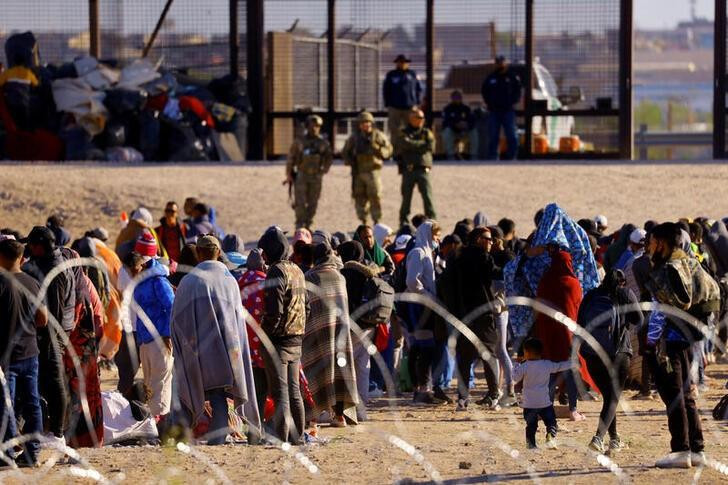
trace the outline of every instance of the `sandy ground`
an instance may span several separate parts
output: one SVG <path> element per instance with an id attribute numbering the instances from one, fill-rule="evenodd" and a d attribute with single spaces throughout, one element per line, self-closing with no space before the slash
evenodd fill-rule
<path id="1" fill-rule="evenodd" d="M 468 413 L 454 413 L 454 406 L 414 407 L 408 397 L 392 401 L 380 400 L 373 405 L 369 422 L 342 430 L 322 427 L 319 434 L 329 443 L 286 452 L 276 448 L 237 446 L 193 448 L 193 455 L 170 448 L 135 447 L 81 450 L 90 467 L 108 480 L 127 483 L 278 482 L 373 483 L 444 481 L 448 483 L 582 483 L 630 481 L 636 483 L 725 483 L 728 478 L 713 468 L 703 470 L 659 471 L 650 466 L 670 448 L 667 422 L 661 401 L 625 401 L 630 412 L 619 412 L 619 429 L 630 448 L 618 454 L 612 463 L 601 461 L 585 447 L 596 427 L 600 402 L 579 403 L 588 420 L 578 423 L 560 420 L 560 451 L 524 449 L 524 423 L 517 407 L 494 412 L 473 407 Z M 224 167 L 192 165 L 116 167 L 78 164 L 74 165 L 0 165 L 0 227 L 12 227 L 26 231 L 55 211 L 64 213 L 73 235 L 96 225 L 105 225 L 115 237 L 119 212 L 145 203 L 158 217 L 166 200 L 196 195 L 217 208 L 222 226 L 252 241 L 272 222 L 291 228 L 292 216 L 282 185 L 282 165 Z M 439 165 L 434 172 L 435 197 L 441 221 L 448 229 L 457 220 L 483 210 L 495 219 L 505 216 L 513 217 L 525 233 L 530 230 L 532 213 L 547 202 L 558 201 L 574 217 L 591 217 L 604 212 L 615 227 L 619 223 L 702 215 L 717 217 L 728 215 L 728 198 L 724 197 L 728 166 L 714 164 L 696 165 L 518 165 Z M 337 165 L 326 178 L 318 223 L 332 230 L 353 229 L 357 223 L 349 193 L 348 170 Z M 728 465 L 728 426 L 710 418 L 710 410 L 724 393 L 728 364 L 708 367 L 711 388 L 700 400 L 709 457 Z M 39 482 L 58 483 L 77 482 L 80 467 L 56 465 L 49 470 L 26 472 L 0 472 L 0 482 L 13 483 Z M 396 224 L 399 199 L 397 174 L 392 166 L 385 169 L 385 222 Z M 307 456 L 319 469 L 312 475 L 296 457 Z M 484 390 L 480 381 L 476 397 Z M 43 459 L 52 457 L 44 450 Z"/>
<path id="2" fill-rule="evenodd" d="M 623 399 L 618 419 L 620 435 L 630 446 L 609 460 L 599 458 L 586 447 L 596 428 L 601 402 L 579 402 L 579 408 L 588 419 L 578 423 L 559 419 L 559 450 L 526 450 L 521 408 L 509 408 L 496 412 L 473 406 L 467 413 L 455 413 L 453 405 L 426 407 L 412 405 L 409 398 L 375 401 L 369 411 L 370 421 L 355 427 L 334 429 L 322 424 L 318 435 L 328 442 L 285 451 L 279 448 L 230 445 L 219 447 L 195 446 L 192 455 L 173 448 L 147 447 L 106 448 L 81 450 L 81 455 L 92 469 L 108 481 L 128 483 L 223 483 L 227 480 L 236 483 L 425 483 L 522 483 L 569 484 L 620 483 L 704 483 L 709 484 L 726 483 L 728 477 L 717 470 L 728 461 L 728 425 L 713 420 L 709 413 L 716 401 L 726 392 L 722 387 L 728 375 L 728 365 L 714 365 L 708 368 L 711 387 L 699 400 L 708 456 L 715 461 L 712 468 L 684 470 L 657 470 L 652 464 L 670 448 L 664 407 L 660 401 L 639 401 Z M 29 480 L 46 483 L 67 483 L 70 478 L 78 482 L 78 467 L 57 464 L 51 469 L 20 472 L 0 472 L 0 483 L 25 483 Z M 308 471 L 299 460 L 303 455 L 318 468 L 314 474 Z M 481 379 L 473 397 L 477 399 L 483 391 Z M 50 450 L 41 454 L 46 461 L 52 457 Z M 537 440 L 543 444 L 542 424 Z"/>
<path id="3" fill-rule="evenodd" d="M 67 216 L 67 225 L 75 236 L 96 225 L 104 225 L 114 237 L 118 230 L 118 220 L 121 210 L 129 212 L 139 204 L 146 204 L 156 218 L 161 217 L 165 202 L 169 200 L 183 201 L 185 197 L 196 196 L 216 208 L 222 228 L 237 233 L 246 241 L 256 240 L 265 228 L 274 223 L 289 229 L 293 227 L 293 216 L 282 181 L 283 165 L 206 166 L 202 165 L 147 165 L 128 167 L 88 164 L 52 165 L 0 165 L 0 227 L 13 227 L 25 232 L 37 223 L 42 223 L 50 213 L 59 212 Z M 470 165 L 440 165 L 432 172 L 438 220 L 448 229 L 458 220 L 483 210 L 495 222 L 505 216 L 514 219 L 524 235 L 531 231 L 533 213 L 549 202 L 559 202 L 573 218 L 592 217 L 599 213 L 606 214 L 613 228 L 626 221 L 640 224 L 648 219 L 664 220 L 668 218 L 705 216 L 716 218 L 728 215 L 728 198 L 724 196 L 728 180 L 728 165 L 714 164 L 676 165 L 607 164 L 591 165 L 497 165 L 474 164 Z M 316 224 L 333 231 L 355 229 L 357 222 L 350 194 L 350 179 L 347 167 L 335 165 L 325 181 Z M 383 170 L 384 195 L 383 206 L 385 223 L 396 227 L 400 203 L 399 178 L 393 165 Z M 412 212 L 422 210 L 421 199 L 416 194 Z"/>

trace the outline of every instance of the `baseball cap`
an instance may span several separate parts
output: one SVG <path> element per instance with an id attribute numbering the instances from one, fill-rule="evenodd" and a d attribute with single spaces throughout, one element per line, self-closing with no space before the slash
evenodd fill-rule
<path id="1" fill-rule="evenodd" d="M 209 235 L 205 235 L 198 238 L 196 242 L 197 247 L 203 249 L 212 249 L 216 248 L 221 251 L 221 245 L 219 240 L 215 236 Z"/>
<path id="2" fill-rule="evenodd" d="M 323 121 L 321 117 L 317 115 L 309 115 L 306 120 L 308 124 L 314 124 L 319 126 L 323 126 Z"/>
<path id="3" fill-rule="evenodd" d="M 644 244 L 644 243 L 646 236 L 646 231 L 638 228 L 633 231 L 630 235 L 630 241 L 634 244 Z"/>
<path id="4" fill-rule="evenodd" d="M 602 227 L 604 228 L 608 227 L 608 220 L 606 216 L 602 215 L 597 215 L 594 220 L 598 227 Z"/>
<path id="5" fill-rule="evenodd" d="M 395 241 L 395 250 L 402 250 L 406 248 L 408 243 L 412 238 L 412 236 L 407 234 L 403 234 L 399 236 L 398 236 Z"/>

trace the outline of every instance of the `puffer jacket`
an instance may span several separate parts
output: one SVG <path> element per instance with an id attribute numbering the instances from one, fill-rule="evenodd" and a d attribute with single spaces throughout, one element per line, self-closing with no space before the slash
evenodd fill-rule
<path id="1" fill-rule="evenodd" d="M 174 296 L 174 292 L 167 278 L 169 271 L 167 267 L 159 263 L 156 259 L 151 259 L 145 271 L 140 274 L 140 283 L 135 287 L 133 295 L 136 303 L 153 324 L 160 337 L 170 337 L 170 321 Z M 154 341 L 154 337 L 137 310 L 136 323 L 137 341 L 141 344 L 149 343 Z"/>

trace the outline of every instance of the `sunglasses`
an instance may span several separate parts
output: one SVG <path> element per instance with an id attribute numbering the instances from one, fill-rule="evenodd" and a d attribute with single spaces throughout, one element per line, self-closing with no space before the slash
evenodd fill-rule
<path id="1" fill-rule="evenodd" d="M 178 212 L 177 210 L 171 209 L 165 209 L 165 211 L 163 211 L 167 214 L 174 214 Z"/>

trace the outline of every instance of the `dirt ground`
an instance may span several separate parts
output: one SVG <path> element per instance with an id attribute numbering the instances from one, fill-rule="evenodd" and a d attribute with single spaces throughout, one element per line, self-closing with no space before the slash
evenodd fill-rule
<path id="1" fill-rule="evenodd" d="M 282 185 L 284 167 L 279 164 L 230 166 L 218 165 L 143 165 L 127 167 L 94 164 L 12 165 L 0 165 L 0 227 L 13 227 L 25 232 L 55 211 L 64 214 L 73 235 L 77 237 L 89 228 L 102 225 L 115 237 L 121 211 L 129 212 L 141 204 L 147 206 L 156 218 L 161 218 L 164 205 L 168 200 L 183 201 L 185 197 L 196 196 L 216 208 L 221 226 L 229 232 L 236 232 L 243 240 L 254 241 L 272 223 L 291 230 L 294 221 L 286 190 Z M 714 218 L 728 216 L 728 199 L 724 195 L 728 180 L 728 164 L 664 164 L 532 165 L 520 164 L 442 164 L 433 170 L 434 195 L 439 221 L 449 230 L 457 221 L 483 210 L 494 223 L 503 216 L 513 218 L 524 235 L 531 231 L 534 212 L 549 202 L 557 202 L 574 218 L 593 217 L 597 214 L 605 214 L 614 228 L 625 222 L 640 224 L 649 219 L 663 220 L 703 215 Z M 357 222 L 350 194 L 349 170 L 337 163 L 325 179 L 316 224 L 331 231 L 355 229 Z M 394 227 L 397 223 L 400 203 L 399 177 L 394 166 L 388 165 L 382 175 L 384 190 L 383 204 L 384 222 Z M 422 212 L 421 200 L 416 193 L 412 211 Z"/>
<path id="2" fill-rule="evenodd" d="M 525 450 L 523 420 L 518 407 L 489 412 L 474 405 L 468 413 L 454 413 L 454 405 L 424 407 L 412 405 L 409 396 L 391 401 L 380 399 L 371 407 L 369 422 L 345 429 L 322 427 L 318 435 L 329 442 L 287 451 L 272 447 L 225 446 L 217 447 L 198 446 L 188 450 L 152 447 L 86 449 L 79 452 L 90 467 L 63 465 L 27 472 L 0 472 L 0 483 L 55 483 L 109 481 L 131 483 L 211 483 L 215 482 L 284 483 L 389 483 L 393 482 L 498 483 L 615 483 L 621 481 L 640 483 L 726 483 L 728 458 L 728 425 L 713 420 L 709 413 L 723 394 L 728 375 L 728 365 L 711 365 L 707 370 L 711 389 L 699 399 L 708 456 L 714 460 L 712 468 L 675 471 L 656 470 L 652 464 L 669 450 L 669 432 L 662 402 L 624 400 L 629 412 L 622 409 L 618 417 L 620 434 L 631 445 L 608 462 L 585 448 L 596 428 L 600 402 L 580 402 L 579 407 L 588 419 L 577 424 L 560 419 L 559 450 Z M 100 224 L 116 237 L 119 213 L 144 203 L 159 218 L 165 201 L 197 196 L 217 208 L 222 227 L 252 241 L 271 223 L 291 228 L 293 215 L 286 201 L 282 165 L 211 166 L 191 165 L 151 165 L 128 167 L 73 164 L 69 165 L 0 165 L 0 227 L 12 227 L 25 232 L 54 212 L 62 212 L 73 235 Z M 715 218 L 728 215 L 728 200 L 725 196 L 728 166 L 713 164 L 683 165 L 515 165 L 441 165 L 434 170 L 434 186 L 439 218 L 446 228 L 481 209 L 495 220 L 506 215 L 514 219 L 525 234 L 531 229 L 533 212 L 548 202 L 557 201 L 575 218 L 607 214 L 613 227 L 625 222 L 703 215 Z M 348 170 L 337 165 L 326 178 L 317 222 L 328 230 L 352 230 L 357 224 L 350 196 Z M 383 172 L 385 221 L 393 226 L 397 222 L 399 180 L 392 166 Z M 307 458 L 317 467 L 314 474 L 300 463 Z M 51 459 L 51 452 L 43 451 L 43 460 Z M 421 201 L 416 197 L 415 210 L 421 210 Z M 483 392 L 480 380 L 475 399 Z"/>

